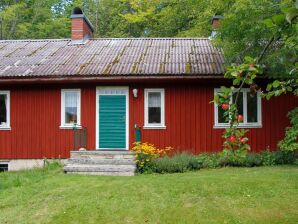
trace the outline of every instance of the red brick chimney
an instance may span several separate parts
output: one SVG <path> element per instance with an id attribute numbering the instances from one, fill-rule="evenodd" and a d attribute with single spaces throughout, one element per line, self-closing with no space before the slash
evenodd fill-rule
<path id="1" fill-rule="evenodd" d="M 210 38 L 211 38 L 211 39 L 215 37 L 217 33 L 217 29 L 220 27 L 221 19 L 223 19 L 223 16 L 217 15 L 215 16 L 213 16 L 212 19 L 211 23 L 212 25 L 212 30 Z"/>
<path id="2" fill-rule="evenodd" d="M 223 16 L 217 15 L 215 16 L 213 16 L 212 19 L 211 23 L 213 28 L 213 29 L 217 29 L 220 25 L 221 19 L 223 19 Z"/>
<path id="3" fill-rule="evenodd" d="M 71 37 L 72 41 L 79 42 L 83 42 L 93 37 L 94 28 L 93 27 L 91 23 L 88 19 L 84 14 L 82 10 L 78 7 L 76 7 L 73 11 L 71 16 L 72 22 L 71 33 Z"/>

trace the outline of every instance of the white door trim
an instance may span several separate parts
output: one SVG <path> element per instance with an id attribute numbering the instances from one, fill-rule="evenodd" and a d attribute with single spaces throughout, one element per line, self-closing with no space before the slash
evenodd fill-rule
<path id="1" fill-rule="evenodd" d="M 99 143 L 99 96 L 102 95 L 125 95 L 126 97 L 126 148 L 122 150 L 128 150 L 129 148 L 129 87 L 127 86 L 97 86 L 96 89 L 96 136 L 96 142 L 95 147 L 96 145 L 96 150 L 104 150 L 104 148 L 100 148 Z M 108 149 L 112 150 L 114 149 L 110 148 Z"/>

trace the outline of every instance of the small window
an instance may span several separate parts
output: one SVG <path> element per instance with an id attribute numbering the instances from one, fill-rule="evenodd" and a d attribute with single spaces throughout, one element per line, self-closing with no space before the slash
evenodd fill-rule
<path id="1" fill-rule="evenodd" d="M 257 94 L 252 94 L 250 93 L 250 89 L 242 89 L 239 95 L 238 104 L 237 102 L 238 113 L 243 115 L 243 120 L 239 125 L 239 127 L 260 127 L 262 126 L 261 115 L 261 99 L 260 92 L 255 93 Z M 216 104 L 213 105 L 215 105 L 214 110 L 215 108 L 215 127 L 219 128 L 222 127 L 224 128 L 229 126 L 228 122 L 226 121 L 224 117 L 224 113 L 223 109 Z M 232 98 L 230 102 L 230 103 L 234 102 L 236 97 L 236 93 L 234 93 Z M 215 89 L 215 94 L 219 91 L 221 90 L 219 89 Z"/>
<path id="2" fill-rule="evenodd" d="M 9 129 L 10 127 L 10 92 L 8 91 L 0 91 L 0 129 Z"/>
<path id="3" fill-rule="evenodd" d="M 0 172 L 3 172 L 8 171 L 8 163 L 2 162 L 0 162 Z"/>
<path id="4" fill-rule="evenodd" d="M 145 128 L 165 128 L 164 115 L 164 89 L 145 89 Z"/>
<path id="5" fill-rule="evenodd" d="M 80 126 L 80 94 L 80 90 L 62 90 L 61 95 L 61 127 L 67 128 L 68 127 L 72 128 L 75 124 L 79 126 Z"/>

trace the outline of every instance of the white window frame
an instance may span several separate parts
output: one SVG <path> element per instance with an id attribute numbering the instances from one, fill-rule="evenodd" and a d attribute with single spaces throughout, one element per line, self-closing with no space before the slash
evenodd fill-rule
<path id="1" fill-rule="evenodd" d="M 1 89 L 0 93 L 1 95 L 5 95 L 7 96 L 6 109 L 6 113 L 7 117 L 6 118 L 7 122 L 6 123 L 1 125 L 0 123 L 0 130 L 11 130 L 10 123 L 10 91 L 8 90 L 4 90 L 2 91 Z"/>
<path id="2" fill-rule="evenodd" d="M 257 94 L 257 101 L 258 109 L 257 114 L 258 118 L 258 122 L 249 122 L 248 124 L 247 120 L 248 116 L 247 115 L 247 93 L 251 91 L 250 90 L 249 88 L 244 88 L 240 91 L 243 92 L 243 122 L 241 123 L 239 123 L 238 128 L 261 128 L 262 126 L 262 106 L 261 91 L 258 91 Z M 214 128 L 226 128 L 230 126 L 229 123 L 219 123 L 218 120 L 218 104 L 214 103 Z M 220 92 L 220 88 L 215 88 L 214 91 L 214 95 Z M 230 103 L 231 104 L 232 102 L 232 98 L 231 96 Z"/>
<path id="3" fill-rule="evenodd" d="M 166 128 L 165 123 L 165 90 L 162 88 L 148 88 L 144 89 L 144 128 L 145 129 L 164 129 Z M 151 124 L 147 121 L 149 121 L 148 112 L 148 99 L 149 93 L 160 93 L 161 95 L 161 123 L 157 124 L 158 123 Z"/>
<path id="4" fill-rule="evenodd" d="M 71 129 L 75 127 L 80 128 L 81 126 L 81 89 L 61 89 L 61 124 L 60 128 L 65 129 Z M 77 92 L 78 94 L 77 114 L 77 122 L 76 124 L 72 123 L 65 123 L 65 93 L 67 93 L 68 92 Z"/>

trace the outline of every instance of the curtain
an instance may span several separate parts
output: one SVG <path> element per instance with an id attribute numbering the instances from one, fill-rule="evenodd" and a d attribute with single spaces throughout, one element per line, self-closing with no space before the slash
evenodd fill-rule
<path id="1" fill-rule="evenodd" d="M 157 107 L 161 107 L 161 93 L 155 92 L 151 93 L 149 93 L 148 98 L 148 107 L 152 107 L 156 108 Z"/>
<path id="2" fill-rule="evenodd" d="M 77 106 L 78 93 L 76 92 L 66 92 L 65 95 L 65 107 L 74 108 L 78 107 Z"/>
<path id="3" fill-rule="evenodd" d="M 76 92 L 67 91 L 69 92 L 65 92 L 65 123 L 68 124 L 73 123 L 77 123 L 77 116 L 78 98 L 78 93 Z"/>

